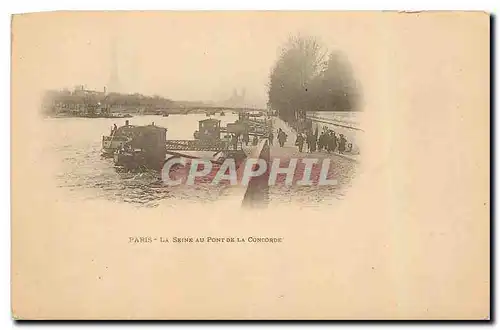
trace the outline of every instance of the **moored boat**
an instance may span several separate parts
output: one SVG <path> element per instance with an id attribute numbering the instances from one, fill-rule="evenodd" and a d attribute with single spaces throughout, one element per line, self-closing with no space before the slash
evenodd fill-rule
<path id="1" fill-rule="evenodd" d="M 109 157 L 113 156 L 115 152 L 121 148 L 134 137 L 136 129 L 139 126 L 130 125 L 127 119 L 124 126 L 118 127 L 112 127 L 110 135 L 106 136 L 102 136 L 102 155 Z"/>
<path id="2" fill-rule="evenodd" d="M 153 124 L 145 126 L 130 126 L 126 127 L 128 140 L 118 149 L 114 153 L 114 163 L 116 167 L 128 170 L 148 169 L 160 171 L 165 161 L 166 151 L 166 135 L 167 129 L 162 127 L 156 126 Z"/>

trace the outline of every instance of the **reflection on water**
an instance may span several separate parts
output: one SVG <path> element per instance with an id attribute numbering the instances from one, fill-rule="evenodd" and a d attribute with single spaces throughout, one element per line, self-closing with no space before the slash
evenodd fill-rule
<path id="1" fill-rule="evenodd" d="M 159 180 L 159 173 L 154 172 L 136 173 L 120 173 L 115 170 L 112 159 L 101 158 L 101 140 L 103 135 L 108 135 L 113 124 L 123 125 L 125 119 L 114 119 L 98 118 L 94 119 L 76 118 L 44 119 L 44 126 L 43 130 L 47 138 L 44 142 L 45 149 L 43 153 L 49 157 L 53 157 L 57 166 L 55 174 L 57 186 L 76 197 L 88 199 L 105 199 L 118 202 L 133 203 L 138 205 L 152 207 L 160 205 L 172 206 L 180 200 L 187 200 L 205 203 L 216 201 L 225 188 L 222 186 L 212 186 L 207 183 L 194 186 L 186 186 L 182 185 L 173 187 L 162 186 Z M 131 124 L 142 125 L 154 123 L 159 126 L 168 128 L 167 139 L 192 139 L 194 131 L 198 129 L 198 121 L 208 118 L 204 115 L 193 114 L 191 115 L 172 115 L 168 117 L 154 116 L 140 116 L 129 119 Z M 307 204 L 318 202 L 324 202 L 330 196 L 341 199 L 342 195 L 341 189 L 335 188 L 302 187 L 298 188 L 271 187 L 271 202 L 303 202 Z M 215 118 L 220 119 L 222 127 L 237 119 L 237 115 L 231 114 L 221 117 L 217 115 Z M 351 176 L 353 166 L 349 161 L 339 160 L 338 165 L 350 167 L 342 173 L 347 178 Z"/>

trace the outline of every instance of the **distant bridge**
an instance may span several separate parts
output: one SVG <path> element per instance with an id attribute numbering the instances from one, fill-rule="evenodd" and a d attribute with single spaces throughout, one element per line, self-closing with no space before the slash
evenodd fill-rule
<path id="1" fill-rule="evenodd" d="M 363 129 L 359 127 L 359 123 L 350 121 L 342 120 L 338 120 L 340 119 L 330 117 L 324 114 L 312 113 L 308 114 L 307 115 L 307 119 L 309 119 L 315 122 L 332 125 L 333 126 L 340 127 L 346 129 L 359 131 L 363 131 Z M 324 113 L 328 114 L 328 111 Z"/>
<path id="2" fill-rule="evenodd" d="M 267 112 L 267 109 L 260 108 L 240 107 L 229 107 L 207 106 L 191 106 L 189 107 L 180 107 L 164 109 L 160 110 L 163 112 L 172 113 L 186 113 L 184 114 L 193 113 L 213 113 L 222 111 L 227 112 L 227 111 L 242 112 L 251 112 L 256 111 L 263 112 Z"/>

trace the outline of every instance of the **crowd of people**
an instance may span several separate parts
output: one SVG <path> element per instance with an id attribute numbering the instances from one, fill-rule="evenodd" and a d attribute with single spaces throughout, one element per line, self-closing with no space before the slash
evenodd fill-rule
<path id="1" fill-rule="evenodd" d="M 305 146 L 307 152 L 325 151 L 329 153 L 337 151 L 342 154 L 347 152 L 348 153 L 353 152 L 353 144 L 348 142 L 345 136 L 325 127 L 322 133 L 319 135 L 317 130 L 314 134 L 312 131 L 298 132 L 295 144 L 298 148 L 299 152 L 303 152 Z M 277 132 L 277 137 L 280 147 L 283 147 L 288 138 L 287 135 L 280 127 Z M 270 144 L 272 145 L 274 136 L 272 132 L 269 135 Z"/>

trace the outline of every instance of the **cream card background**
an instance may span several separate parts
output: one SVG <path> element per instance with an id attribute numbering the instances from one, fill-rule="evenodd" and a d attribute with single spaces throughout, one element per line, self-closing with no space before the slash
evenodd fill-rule
<path id="1" fill-rule="evenodd" d="M 311 318 L 360 319 L 442 318 L 479 319 L 489 318 L 489 208 L 489 15 L 477 12 L 394 13 L 390 12 L 235 12 L 231 13 L 145 12 L 62 12 L 14 16 L 12 24 L 12 306 L 14 316 L 23 319 L 71 318 L 180 319 L 307 319 Z M 355 179 L 344 200 L 333 207 L 308 209 L 298 205 L 285 205 L 263 211 L 243 212 L 232 203 L 180 204 L 174 208 L 145 209 L 106 201 L 80 201 L 56 188 L 53 176 L 58 161 L 43 151 L 47 140 L 38 111 L 42 89 L 71 74 L 64 57 L 82 57 L 82 67 L 73 70 L 85 70 L 86 61 L 78 51 L 59 41 L 84 26 L 87 39 L 95 40 L 118 19 L 146 38 L 160 38 L 162 29 L 170 28 L 176 20 L 190 20 L 193 29 L 230 22 L 235 37 L 223 43 L 221 53 L 239 45 L 237 39 L 252 23 L 261 27 L 261 33 L 253 37 L 267 41 L 266 30 L 310 28 L 328 35 L 348 56 L 364 91 L 363 133 L 363 156 Z M 283 236 L 282 244 L 208 245 L 128 245 L 128 237 L 141 235 L 188 236 Z M 248 61 L 259 60 L 259 51 L 248 54 Z M 185 37 L 181 29 L 177 35 L 179 43 Z M 169 47 L 161 41 L 156 47 Z M 153 20 L 157 29 L 150 28 Z"/>

